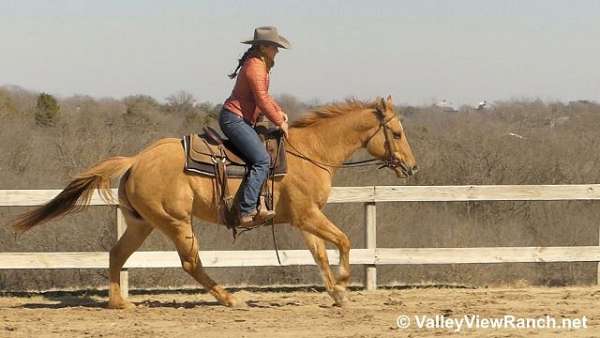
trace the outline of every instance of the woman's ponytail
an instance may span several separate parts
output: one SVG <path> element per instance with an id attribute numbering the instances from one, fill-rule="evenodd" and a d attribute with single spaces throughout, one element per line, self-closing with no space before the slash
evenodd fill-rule
<path id="1" fill-rule="evenodd" d="M 270 71 L 274 65 L 274 61 L 262 53 L 259 47 L 259 44 L 253 44 L 243 55 L 239 60 L 238 64 L 234 72 L 228 75 L 229 79 L 233 79 L 238 75 L 238 71 L 249 58 L 254 57 L 259 57 L 264 61 L 267 66 L 267 71 Z"/>
<path id="2" fill-rule="evenodd" d="M 243 65 L 247 59 L 255 55 L 255 52 L 259 50 L 257 45 L 252 45 L 243 55 L 238 61 L 239 61 L 237 66 L 233 73 L 232 73 L 227 76 L 231 79 L 234 79 L 237 75 L 239 70 Z"/>

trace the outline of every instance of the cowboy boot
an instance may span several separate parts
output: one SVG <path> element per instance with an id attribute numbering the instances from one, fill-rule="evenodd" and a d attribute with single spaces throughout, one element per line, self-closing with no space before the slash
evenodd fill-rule
<path id="1" fill-rule="evenodd" d="M 271 210 L 268 209 L 265 202 L 265 197 L 261 195 L 259 198 L 259 202 L 258 209 L 256 216 L 254 218 L 256 224 L 261 224 L 265 223 L 274 218 L 276 214 L 275 211 Z"/>
<path id="2" fill-rule="evenodd" d="M 250 229 L 256 226 L 258 224 L 255 220 L 255 218 L 258 214 L 256 210 L 251 213 L 247 214 L 240 214 L 239 219 L 239 223 L 238 227 Z"/>

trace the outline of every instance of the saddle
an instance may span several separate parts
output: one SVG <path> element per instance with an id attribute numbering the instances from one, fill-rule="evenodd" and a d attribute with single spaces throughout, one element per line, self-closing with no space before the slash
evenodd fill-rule
<path id="1" fill-rule="evenodd" d="M 228 183 L 228 178 L 241 178 L 245 179 L 248 169 L 246 161 L 229 140 L 210 127 L 204 127 L 204 134 L 193 134 L 183 137 L 182 143 L 186 157 L 184 171 L 205 176 L 213 177 L 215 203 L 218 207 L 220 220 L 232 230 L 235 239 L 236 233 L 236 227 L 239 223 L 237 204 L 233 202 L 239 197 L 230 195 Z M 266 147 L 271 159 L 269 176 L 271 180 L 271 191 L 276 177 L 283 177 L 287 172 L 286 154 L 281 130 L 277 128 L 269 128 L 264 124 L 258 122 L 255 129 Z M 273 197 L 268 188 L 268 184 L 263 184 L 260 200 L 261 207 L 273 208 Z"/>
<path id="2" fill-rule="evenodd" d="M 245 160 L 229 140 L 210 127 L 204 127 L 204 134 L 191 134 L 183 138 L 183 145 L 186 155 L 185 171 L 213 177 L 217 176 L 219 171 L 216 164 L 220 162 L 224 163 L 224 172 L 228 177 L 237 178 L 242 178 L 246 176 L 247 166 Z M 256 130 L 263 141 L 271 158 L 270 175 L 277 177 L 284 176 L 287 172 L 287 164 L 284 143 L 280 141 L 281 131 L 276 128 L 267 128 L 259 125 Z"/>

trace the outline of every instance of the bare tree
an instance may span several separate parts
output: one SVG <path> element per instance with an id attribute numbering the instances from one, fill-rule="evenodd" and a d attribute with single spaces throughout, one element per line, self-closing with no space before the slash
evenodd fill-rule
<path id="1" fill-rule="evenodd" d="M 192 94 L 182 90 L 171 95 L 166 98 L 167 103 L 166 104 L 166 111 L 172 113 L 186 113 L 193 112 L 196 101 Z"/>

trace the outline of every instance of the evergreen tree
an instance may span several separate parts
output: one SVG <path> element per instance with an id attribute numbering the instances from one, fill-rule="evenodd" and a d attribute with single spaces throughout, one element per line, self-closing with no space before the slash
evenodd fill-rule
<path id="1" fill-rule="evenodd" d="M 38 97 L 36 106 L 35 117 L 36 123 L 41 126 L 54 126 L 58 118 L 58 115 L 60 108 L 56 100 L 52 95 L 45 93 L 41 93 Z"/>

